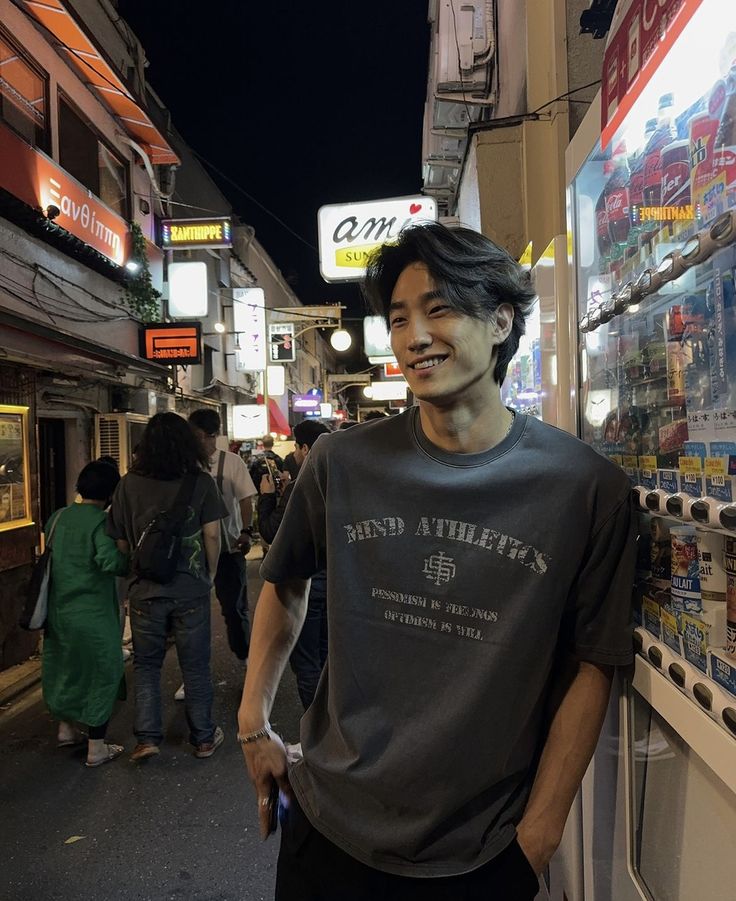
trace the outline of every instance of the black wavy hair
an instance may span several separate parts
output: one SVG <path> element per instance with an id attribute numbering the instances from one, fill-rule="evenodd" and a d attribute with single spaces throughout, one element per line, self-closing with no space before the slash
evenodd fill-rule
<path id="1" fill-rule="evenodd" d="M 221 418 L 217 411 L 211 408 L 199 408 L 190 413 L 188 420 L 191 425 L 202 430 L 207 435 L 214 435 L 220 432 L 221 428 Z"/>
<path id="2" fill-rule="evenodd" d="M 325 424 L 314 420 L 307 419 L 295 424 L 292 430 L 295 442 L 300 446 L 305 444 L 311 449 L 319 436 L 331 431 Z"/>
<path id="3" fill-rule="evenodd" d="M 88 463 L 80 472 L 77 480 L 76 489 L 80 496 L 86 500 L 107 501 L 111 498 L 120 479 L 118 469 L 103 459 Z"/>
<path id="4" fill-rule="evenodd" d="M 174 412 L 158 413 L 149 420 L 137 447 L 131 471 L 139 475 L 167 481 L 178 479 L 188 473 L 195 473 L 208 468 L 208 461 L 206 453 L 186 420 Z"/>
<path id="5" fill-rule="evenodd" d="M 371 312 L 388 320 L 392 293 L 399 276 L 407 266 L 417 262 L 425 264 L 443 299 L 454 309 L 479 320 L 490 320 L 501 303 L 513 306 L 514 318 L 511 332 L 503 343 L 498 346 L 493 378 L 499 385 L 503 382 L 510 362 L 517 350 L 521 336 L 525 333 L 525 323 L 536 298 L 530 275 L 505 250 L 483 235 L 469 228 L 458 226 L 448 227 L 439 223 L 427 223 L 409 227 L 403 230 L 396 241 L 381 245 L 369 257 L 363 288 L 363 293 Z"/>

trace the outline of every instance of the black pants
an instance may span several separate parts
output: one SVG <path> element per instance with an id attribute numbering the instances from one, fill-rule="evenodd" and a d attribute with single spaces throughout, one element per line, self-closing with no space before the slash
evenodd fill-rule
<path id="1" fill-rule="evenodd" d="M 245 560 L 241 552 L 225 552 L 220 554 L 215 583 L 215 589 L 225 623 L 229 647 L 239 660 L 247 660 L 249 649 L 249 635 L 248 608 Z"/>
<path id="2" fill-rule="evenodd" d="M 99 740 L 105 738 L 109 720 L 103 723 L 103 724 L 95 726 L 88 726 L 88 738 L 92 740 Z"/>
<path id="3" fill-rule="evenodd" d="M 516 840 L 493 860 L 471 872 L 451 877 L 421 878 L 392 875 L 373 869 L 356 860 L 329 841 L 310 825 L 297 803 L 293 801 L 282 826 L 281 844 L 277 870 L 276 901 L 533 901 L 538 892 L 539 882 Z"/>
<path id="4" fill-rule="evenodd" d="M 327 657 L 328 641 L 327 608 L 326 597 L 320 593 L 310 592 L 305 620 L 299 637 L 290 657 L 290 666 L 296 677 L 298 693 L 305 711 L 313 702 L 319 679 Z"/>

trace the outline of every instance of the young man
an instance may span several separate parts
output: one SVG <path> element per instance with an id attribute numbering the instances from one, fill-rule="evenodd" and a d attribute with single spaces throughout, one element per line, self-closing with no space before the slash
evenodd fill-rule
<path id="1" fill-rule="evenodd" d="M 505 252 L 475 231 L 432 224 L 405 230 L 396 243 L 384 245 L 369 264 L 366 288 L 374 307 L 388 315 L 393 350 L 418 404 L 404 414 L 327 436 L 318 442 L 302 468 L 277 537 L 266 560 L 239 723 L 239 737 L 258 798 L 262 826 L 267 825 L 272 787 L 276 783 L 292 802 L 284 822 L 277 885 L 279 901 L 392 899 L 530 901 L 538 892 L 538 878 L 558 844 L 569 809 L 594 749 L 607 704 L 614 666 L 631 662 L 630 599 L 634 562 L 633 519 L 628 481 L 620 470 L 574 437 L 503 407 L 499 390 L 535 296 L 528 277 Z M 283 745 L 267 722 L 285 662 L 304 618 L 309 577 L 326 564 L 330 643 L 327 667 L 301 728 L 302 760 L 287 770 Z"/>
<path id="2" fill-rule="evenodd" d="M 312 576 L 310 585 L 306 617 L 298 639 L 290 657 L 290 665 L 296 677 L 298 692 L 305 710 L 309 708 L 314 699 L 319 679 L 327 657 L 327 639 L 328 633 L 326 603 L 326 572 L 322 570 Z M 276 496 L 273 480 L 270 475 L 264 475 L 261 480 L 258 510 L 259 533 L 268 544 L 272 544 L 282 521 L 286 507 L 294 487 L 294 482 L 287 483 L 280 498 Z M 294 426 L 295 449 L 293 455 L 300 469 L 317 439 L 331 431 L 323 423 L 313 420 L 306 420 Z"/>
<path id="3" fill-rule="evenodd" d="M 220 415 L 210 407 L 193 410 L 189 417 L 189 423 L 203 448 L 210 464 L 210 472 L 217 483 L 229 515 L 222 521 L 223 530 L 221 551 L 215 579 L 215 590 L 226 626 L 229 646 L 239 660 L 246 661 L 249 649 L 249 630 L 245 556 L 251 548 L 253 509 L 253 497 L 256 491 L 245 464 L 238 454 L 216 449 L 216 441 L 221 429 Z M 179 688 L 177 698 L 183 694 Z"/>

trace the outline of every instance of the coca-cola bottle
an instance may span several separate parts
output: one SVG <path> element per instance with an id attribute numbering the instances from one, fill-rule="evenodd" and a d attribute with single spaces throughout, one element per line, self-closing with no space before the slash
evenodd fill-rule
<path id="1" fill-rule="evenodd" d="M 723 211 L 734 204 L 734 193 L 736 193 L 736 61 L 734 61 L 727 79 L 727 97 L 714 144 L 714 167 L 717 177 L 723 175 L 724 179 L 726 195 L 725 204 L 722 200 L 719 204 L 719 211 Z"/>
<path id="2" fill-rule="evenodd" d="M 648 207 L 657 207 L 661 205 L 661 189 L 662 177 L 661 154 L 663 148 L 675 140 L 676 134 L 672 125 L 672 110 L 674 103 L 674 96 L 671 92 L 662 96 L 659 101 L 657 123 L 656 129 L 650 138 L 644 151 L 644 205 Z"/>
<path id="3" fill-rule="evenodd" d="M 611 240 L 609 232 L 609 224 L 606 209 L 605 185 L 598 199 L 595 210 L 597 242 L 601 264 L 605 265 L 610 262 Z M 607 184 L 614 170 L 614 166 L 611 160 L 605 161 L 603 170 L 605 178 Z"/>
<path id="4" fill-rule="evenodd" d="M 640 209 L 644 204 L 644 185 L 646 149 L 657 127 L 657 118 L 652 118 L 646 122 L 644 141 L 644 148 L 637 154 L 632 156 L 629 163 L 631 171 L 630 196 L 631 217 L 633 228 L 638 231 L 641 227 Z"/>
<path id="5" fill-rule="evenodd" d="M 613 171 L 604 188 L 606 214 L 608 219 L 609 233 L 612 245 L 612 255 L 617 256 L 621 254 L 627 243 L 631 227 L 630 208 L 630 175 L 625 142 L 621 141 L 614 150 L 612 159 Z"/>

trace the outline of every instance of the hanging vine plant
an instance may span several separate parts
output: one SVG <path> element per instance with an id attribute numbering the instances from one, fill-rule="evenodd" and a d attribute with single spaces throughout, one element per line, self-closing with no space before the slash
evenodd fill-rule
<path id="1" fill-rule="evenodd" d="M 127 281 L 124 294 L 125 301 L 134 315 L 143 322 L 149 322 L 156 321 L 160 315 L 159 302 L 162 294 L 153 287 L 146 249 L 146 240 L 138 223 L 132 222 L 131 227 L 132 242 L 130 262 L 137 264 L 138 268 Z"/>

